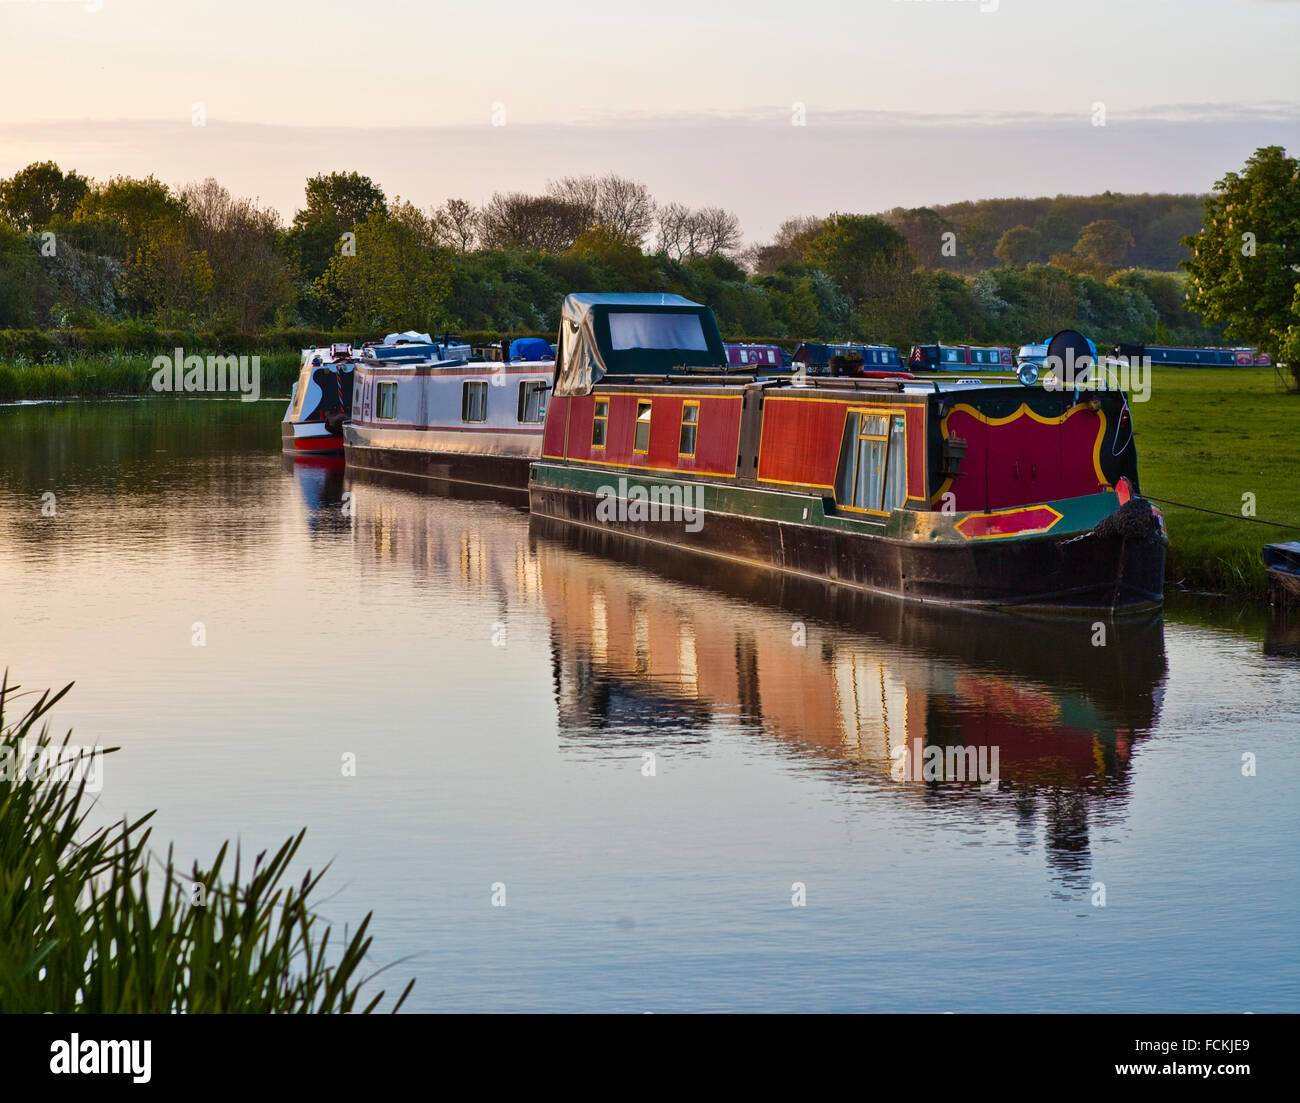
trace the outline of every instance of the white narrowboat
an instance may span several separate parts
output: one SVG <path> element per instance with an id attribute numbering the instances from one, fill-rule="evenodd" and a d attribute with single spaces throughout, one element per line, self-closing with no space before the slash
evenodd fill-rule
<path id="1" fill-rule="evenodd" d="M 349 343 L 337 343 L 330 346 L 303 349 L 299 376 L 293 387 L 289 403 L 281 423 L 282 449 L 284 453 L 301 457 L 342 455 L 344 450 L 342 426 L 351 409 L 354 365 L 359 355 Z"/>
<path id="2" fill-rule="evenodd" d="M 350 467 L 428 477 L 443 482 L 473 484 L 511 491 L 527 491 L 530 464 L 539 457 L 554 368 L 553 360 L 471 360 L 469 346 L 434 342 L 420 359 L 383 359 L 382 349 L 369 349 L 356 366 L 352 412 L 344 427 L 346 461 Z"/>

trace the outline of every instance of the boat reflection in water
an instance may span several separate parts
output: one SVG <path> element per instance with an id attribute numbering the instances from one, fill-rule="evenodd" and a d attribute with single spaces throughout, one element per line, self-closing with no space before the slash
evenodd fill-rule
<path id="1" fill-rule="evenodd" d="M 309 530 L 315 535 L 348 531 L 350 520 L 345 509 L 345 461 L 343 456 L 311 456 L 284 454 L 281 459 L 282 470 L 293 473 L 307 509 Z"/>
<path id="2" fill-rule="evenodd" d="M 506 506 L 459 501 L 393 487 L 390 477 L 353 474 L 355 544 L 361 556 L 406 563 L 492 597 L 499 607 L 541 606 L 549 623 L 561 753 L 625 758 L 646 753 L 704 753 L 717 738 L 763 736 L 766 745 L 873 799 L 903 799 L 942 814 L 944 828 L 1003 814 L 1015 818 L 1020 846 L 1034 848 L 1041 825 L 1047 860 L 1062 891 L 1072 896 L 1089 889 L 1091 832 L 1125 812 L 1134 748 L 1157 721 L 1166 669 L 1162 621 L 1157 616 L 1112 622 L 1036 620 L 1018 616 L 921 607 L 730 564 L 718 566 L 684 554 L 556 524 Z"/>

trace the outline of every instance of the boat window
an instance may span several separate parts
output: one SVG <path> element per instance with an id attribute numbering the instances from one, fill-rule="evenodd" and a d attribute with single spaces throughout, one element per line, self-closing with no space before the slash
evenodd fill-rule
<path id="1" fill-rule="evenodd" d="M 379 382 L 377 386 L 376 403 L 376 419 L 393 420 L 397 415 L 397 382 Z"/>
<path id="2" fill-rule="evenodd" d="M 903 506 L 906 496 L 906 415 L 854 410 L 847 417 L 839 469 L 835 489 L 837 503 L 845 508 L 874 513 L 886 513 Z"/>
<path id="3" fill-rule="evenodd" d="M 633 452 L 648 453 L 652 405 L 651 401 L 639 401 L 637 405 L 636 422 Z"/>
<path id="4" fill-rule="evenodd" d="M 943 361 L 947 363 L 956 363 L 963 362 L 960 349 L 942 349 L 942 355 Z"/>
<path id="5" fill-rule="evenodd" d="M 596 399 L 594 406 L 594 411 L 592 437 L 592 448 L 604 448 L 606 444 L 609 403 L 607 399 Z"/>
<path id="6" fill-rule="evenodd" d="M 545 420 L 548 386 L 544 381 L 526 381 L 519 384 L 517 420 L 522 423 L 540 423 Z"/>
<path id="7" fill-rule="evenodd" d="M 488 385 L 485 381 L 468 381 L 463 384 L 462 405 L 462 420 L 468 422 L 482 422 L 487 420 L 486 414 Z"/>
<path id="8" fill-rule="evenodd" d="M 681 427 L 679 439 L 679 456 L 686 457 L 694 457 L 696 451 L 699 414 L 699 403 L 695 401 L 689 401 L 683 404 Z"/>

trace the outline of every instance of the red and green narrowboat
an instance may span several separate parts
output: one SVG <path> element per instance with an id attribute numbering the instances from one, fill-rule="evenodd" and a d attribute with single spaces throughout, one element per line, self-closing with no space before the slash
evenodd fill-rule
<path id="1" fill-rule="evenodd" d="M 1123 393 L 910 378 L 761 378 L 730 372 L 716 321 L 708 308 L 673 295 L 569 295 L 564 304 L 553 391 L 546 417 L 540 460 L 532 465 L 529 488 L 533 513 L 634 538 L 921 602 L 1058 611 L 1128 612 L 1155 607 L 1162 601 L 1166 538 L 1161 513 L 1140 495 L 1131 419 Z"/>

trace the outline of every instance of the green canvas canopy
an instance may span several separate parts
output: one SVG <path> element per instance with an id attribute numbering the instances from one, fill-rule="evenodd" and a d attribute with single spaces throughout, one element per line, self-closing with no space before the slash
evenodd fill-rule
<path id="1" fill-rule="evenodd" d="M 605 375 L 662 375 L 679 369 L 727 369 L 728 361 L 715 316 L 709 308 L 674 294 L 569 294 L 564 301 L 556 357 L 554 394 L 563 396 L 587 394 Z"/>

